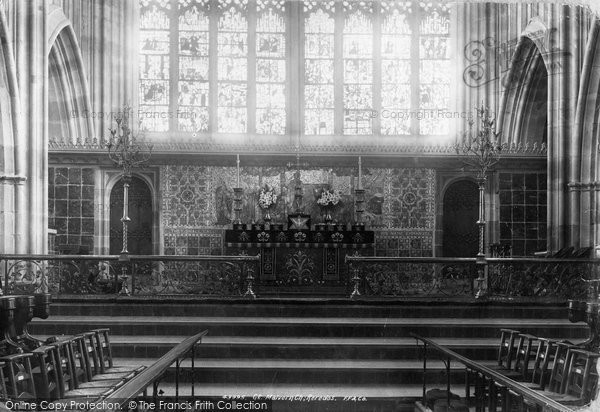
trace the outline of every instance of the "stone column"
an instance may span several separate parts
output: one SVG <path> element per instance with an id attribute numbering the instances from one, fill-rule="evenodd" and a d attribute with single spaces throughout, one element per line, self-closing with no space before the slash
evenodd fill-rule
<path id="1" fill-rule="evenodd" d="M 47 249 L 47 178 L 48 141 L 46 123 L 47 108 L 48 50 L 46 35 L 46 17 L 48 0 L 23 0 L 16 2 L 17 21 L 15 47 L 17 79 L 22 110 L 21 115 L 21 126 L 22 135 L 19 140 L 23 142 L 17 152 L 22 158 L 22 169 L 27 180 L 24 184 L 24 191 L 17 194 L 16 215 L 17 239 L 16 250 L 21 253 L 45 253 Z"/>
<path id="2" fill-rule="evenodd" d="M 16 244 L 21 242 L 22 232 L 17 229 L 17 220 L 21 223 L 22 219 L 17 219 L 18 205 L 17 199 L 25 192 L 23 184 L 25 180 L 22 170 L 22 163 L 23 154 L 20 149 L 22 144 L 19 131 L 20 111 L 20 106 L 14 56 L 14 48 L 13 37 L 10 32 L 6 13 L 4 8 L 0 8 L 0 63 L 1 67 L 0 86 L 0 96 L 3 102 L 0 108 L 0 163 L 2 167 L 0 171 L 0 252 L 13 254 L 16 250 Z"/>
<path id="3" fill-rule="evenodd" d="M 572 6 L 559 6 L 552 4 L 550 8 L 550 24 L 551 30 L 548 48 L 550 52 L 548 60 L 549 82 L 548 104 L 549 108 L 548 123 L 548 138 L 549 144 L 548 161 L 548 243 L 550 250 L 555 251 L 571 243 L 569 232 L 569 198 L 567 189 L 569 165 L 569 144 L 574 116 L 575 101 L 573 101 L 573 93 L 570 89 L 574 81 L 573 77 L 580 79 L 576 71 L 578 67 L 573 52 L 574 48 L 571 39 L 572 34 L 570 30 L 572 10 Z"/>

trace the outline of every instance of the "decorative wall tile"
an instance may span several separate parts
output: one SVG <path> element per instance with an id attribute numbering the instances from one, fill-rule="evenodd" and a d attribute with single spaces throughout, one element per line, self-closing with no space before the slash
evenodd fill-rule
<path id="1" fill-rule="evenodd" d="M 394 229 L 396 238 L 415 239 L 414 244 L 381 249 L 387 255 L 397 255 L 418 256 L 431 254 L 435 214 L 435 171 L 431 169 L 401 168 L 388 169 L 378 168 L 363 168 L 363 187 L 365 191 L 365 209 L 364 218 L 369 228 L 377 231 Z M 174 229 L 212 230 L 216 227 L 223 230 L 230 227 L 233 215 L 233 189 L 237 184 L 237 172 L 235 167 L 213 167 L 168 165 L 160 168 L 161 193 L 163 205 L 161 219 L 165 235 L 165 252 L 195 254 L 197 247 L 186 243 L 178 246 L 172 237 L 183 236 L 172 233 Z M 258 207 L 258 197 L 261 189 L 266 183 L 279 194 L 279 200 L 270 213 L 274 222 L 285 222 L 287 214 L 294 211 L 295 171 L 284 167 L 241 167 L 240 184 L 244 190 L 241 219 L 246 223 L 262 221 L 264 211 Z M 316 203 L 322 189 L 335 189 L 342 193 L 341 201 L 331 214 L 336 222 L 354 223 L 354 193 L 357 183 L 357 167 L 336 167 L 301 170 L 303 198 L 303 211 L 310 214 L 314 223 L 322 222 L 322 211 Z M 199 245 L 198 250 L 207 250 Z"/>
<path id="2" fill-rule="evenodd" d="M 431 169 L 414 169 L 389 169 L 387 176 L 388 178 L 386 187 L 385 200 L 385 209 L 388 216 L 388 227 L 397 228 L 420 228 L 429 229 L 433 228 L 435 213 L 435 171 Z"/>
<path id="3" fill-rule="evenodd" d="M 94 168 L 68 167 L 50 167 L 48 173 L 49 178 L 48 193 L 48 207 L 49 227 L 57 230 L 57 235 L 55 241 L 55 246 L 58 250 L 67 248 L 69 253 L 78 253 L 82 251 L 92 252 L 93 248 L 94 226 L 95 211 L 94 206 Z"/>
<path id="4" fill-rule="evenodd" d="M 217 228 L 197 228 L 193 229 L 187 228 L 166 228 L 164 231 L 164 255 L 219 255 L 223 253 L 223 229 Z"/>
<path id="5" fill-rule="evenodd" d="M 499 177 L 500 181 L 499 191 L 500 209 L 500 244 L 511 244 L 512 256 L 527 256 L 539 251 L 546 250 L 547 200 L 547 173 L 501 173 Z"/>
<path id="6" fill-rule="evenodd" d="M 208 167 L 185 166 L 167 166 L 160 169 L 160 181 L 163 186 L 161 191 L 162 195 L 163 207 L 162 221 L 163 227 L 189 227 L 206 226 L 215 220 L 215 195 L 211 183 L 211 172 Z"/>
<path id="7" fill-rule="evenodd" d="M 375 232 L 375 252 L 376 256 L 400 257 L 425 257 L 432 256 L 433 246 L 433 232 L 429 230 L 379 230 Z"/>

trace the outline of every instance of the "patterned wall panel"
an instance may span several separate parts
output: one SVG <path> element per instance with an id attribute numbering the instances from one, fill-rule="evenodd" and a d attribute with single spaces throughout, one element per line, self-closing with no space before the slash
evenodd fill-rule
<path id="1" fill-rule="evenodd" d="M 94 169 L 90 168 L 68 167 L 49 167 L 48 205 L 49 227 L 57 230 L 55 244 L 58 249 L 68 248 L 70 253 L 77 253 L 85 251 L 92 252 L 93 248 L 94 224 L 95 211 L 94 206 Z"/>
<path id="2" fill-rule="evenodd" d="M 432 241 L 435 217 L 435 171 L 431 169 L 405 168 L 363 168 L 363 186 L 365 190 L 365 211 L 364 218 L 370 228 L 378 233 L 377 238 L 386 245 L 377 248 L 377 254 L 389 256 L 429 256 L 432 252 Z M 186 231 L 192 230 L 198 236 L 205 232 L 214 236 L 230 226 L 233 214 L 233 188 L 236 184 L 236 167 L 215 167 L 167 165 L 160 168 L 162 206 L 161 224 L 164 232 L 165 251 L 178 253 L 193 254 L 200 250 L 214 252 L 216 247 L 208 249 L 191 245 Z M 258 198 L 261 187 L 267 184 L 279 194 L 279 201 L 270 213 L 274 222 L 285 222 L 287 214 L 293 211 L 294 190 L 295 186 L 294 171 L 283 167 L 242 167 L 240 185 L 244 188 L 242 219 L 245 223 L 260 222 L 264 213 L 258 206 Z M 357 184 L 357 169 L 349 167 L 315 168 L 301 171 L 303 195 L 303 210 L 312 215 L 313 223 L 322 222 L 322 213 L 316 202 L 322 188 L 332 188 L 341 192 L 342 200 L 332 214 L 336 222 L 354 222 L 354 190 Z"/>
<path id="3" fill-rule="evenodd" d="M 527 256 L 539 251 L 546 250 L 547 200 L 547 173 L 501 173 L 499 194 L 500 206 L 500 243 L 511 244 L 513 256 Z"/>
<path id="4" fill-rule="evenodd" d="M 432 229 L 434 224 L 435 204 L 435 174 L 434 170 L 428 169 L 391 169 L 388 173 L 387 185 L 385 194 L 387 219 L 388 227 L 401 228 L 411 228 Z"/>
<path id="5" fill-rule="evenodd" d="M 189 227 L 208 226 L 215 218 L 215 195 L 212 184 L 211 170 L 206 167 L 184 166 L 167 166 L 160 169 L 160 180 L 162 185 L 162 224 L 164 228 L 175 227 Z"/>
<path id="6" fill-rule="evenodd" d="M 383 229 L 375 232 L 375 256 L 402 257 L 428 257 L 433 255 L 433 232 L 427 229 L 419 230 L 389 230 Z"/>
<path id="7" fill-rule="evenodd" d="M 218 255 L 222 254 L 223 246 L 223 230 L 216 228 L 192 228 L 170 227 L 164 229 L 164 253 L 167 255 Z"/>

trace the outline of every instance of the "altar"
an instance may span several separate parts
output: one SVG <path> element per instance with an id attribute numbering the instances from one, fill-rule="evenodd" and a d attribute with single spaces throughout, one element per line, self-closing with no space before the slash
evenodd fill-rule
<path id="1" fill-rule="evenodd" d="M 286 228 L 281 225 L 256 225 L 248 227 L 240 226 L 225 232 L 225 243 L 226 253 L 234 255 L 245 254 L 251 255 L 260 254 L 259 272 L 255 282 L 261 294 L 270 293 L 304 293 L 345 294 L 350 287 L 349 274 L 345 259 L 345 255 L 357 255 L 366 256 L 373 255 L 374 233 L 363 229 L 339 225 L 317 226 L 306 229 L 295 229 L 291 224 Z"/>
<path id="2" fill-rule="evenodd" d="M 266 184 L 259 190 L 257 204 L 263 211 L 262 223 L 243 223 L 241 219 L 243 190 L 240 186 L 240 160 L 237 156 L 237 185 L 234 189 L 234 218 L 233 229 L 225 231 L 224 250 L 227 255 L 253 255 L 260 254 L 260 263 L 254 282 L 259 294 L 292 294 L 305 293 L 313 295 L 324 295 L 347 294 L 351 286 L 348 266 L 345 262 L 346 255 L 365 256 L 374 255 L 374 232 L 366 230 L 362 218 L 364 211 L 364 189 L 362 189 L 362 160 L 358 157 L 358 186 L 353 200 L 355 219 L 354 224 L 339 223 L 332 216 L 332 211 L 341 205 L 343 196 L 340 191 L 333 188 L 328 184 L 321 186 L 315 193 L 315 203 L 320 209 L 322 216 L 319 223 L 313 224 L 311 214 L 303 212 L 309 208 L 304 197 L 302 184 L 300 155 L 296 153 L 296 164 L 289 163 L 289 167 L 295 166 L 293 177 L 293 203 L 286 205 L 286 209 L 295 211 L 286 215 L 287 223 L 273 223 L 270 212 L 282 198 L 281 192 Z"/>

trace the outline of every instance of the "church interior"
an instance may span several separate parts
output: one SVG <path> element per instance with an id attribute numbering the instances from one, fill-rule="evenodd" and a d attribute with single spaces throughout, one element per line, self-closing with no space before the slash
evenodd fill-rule
<path id="1" fill-rule="evenodd" d="M 294 0 L 2 0 L 0 8 L 0 410 L 145 411 L 191 410 L 493 412 L 600 411 L 597 398 L 600 350 L 600 7 L 596 1 Z"/>

